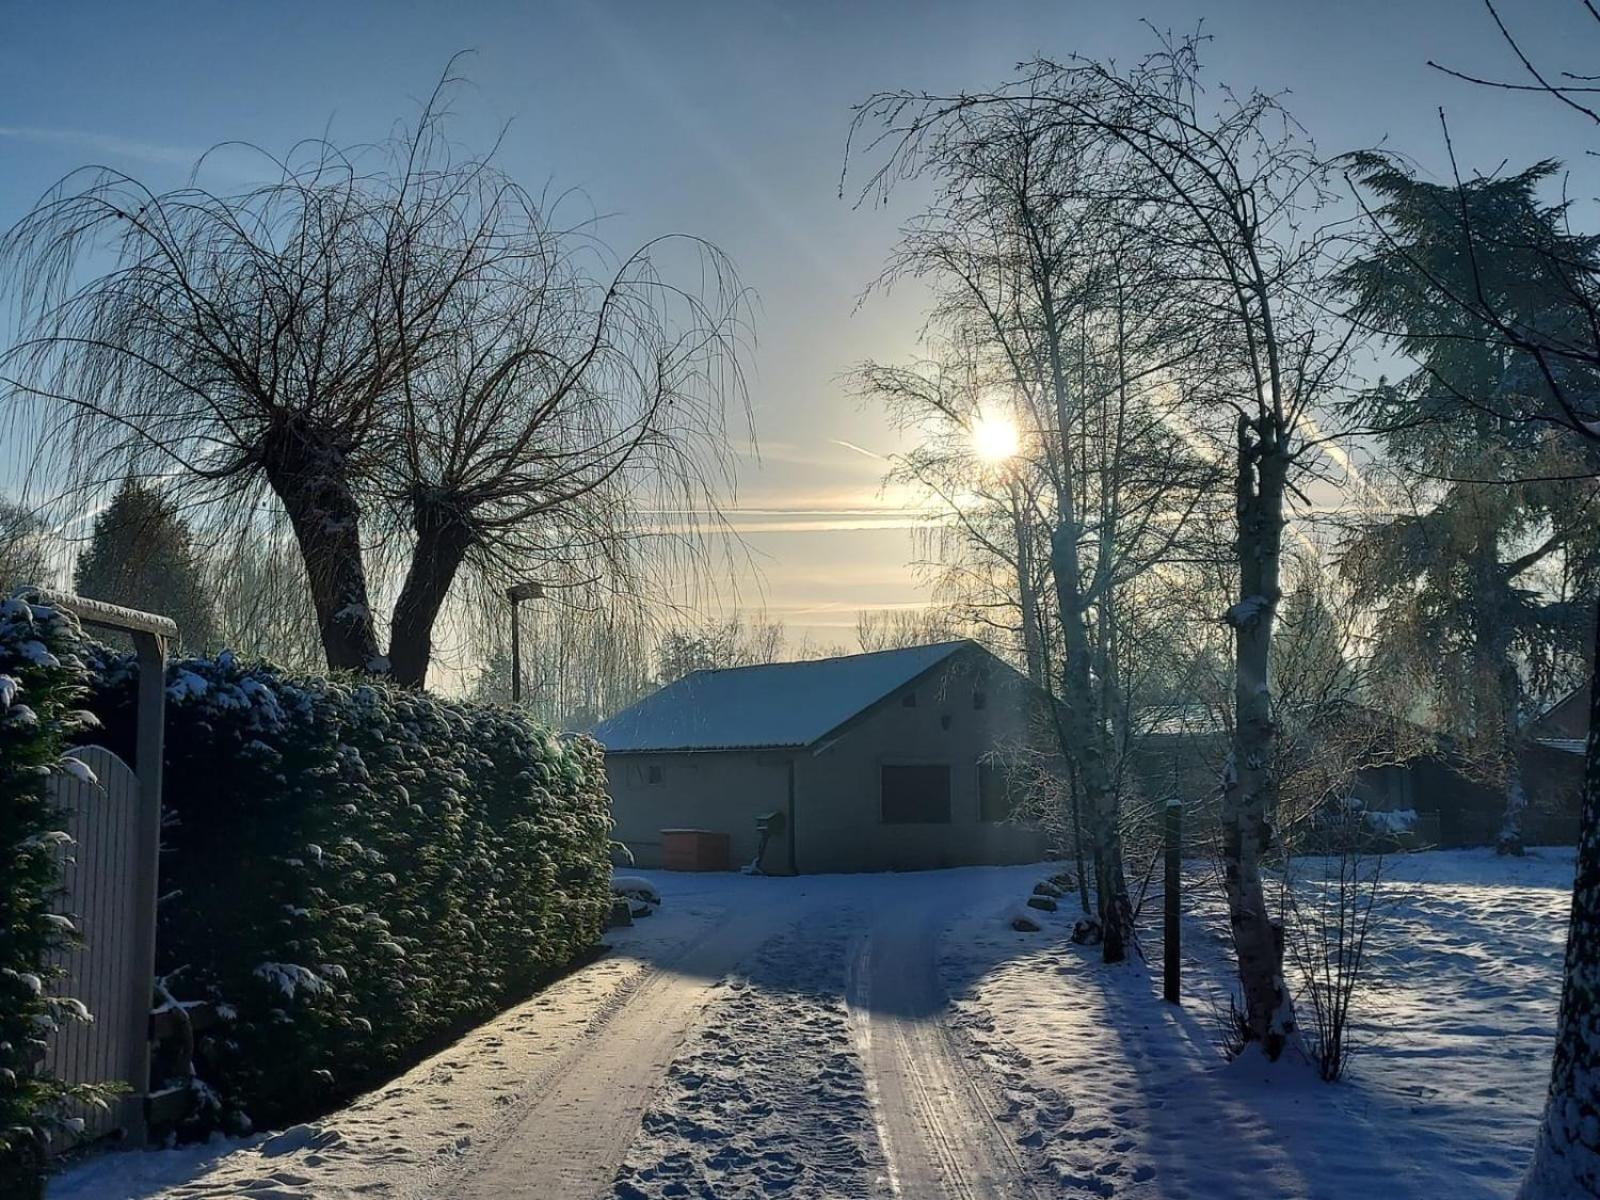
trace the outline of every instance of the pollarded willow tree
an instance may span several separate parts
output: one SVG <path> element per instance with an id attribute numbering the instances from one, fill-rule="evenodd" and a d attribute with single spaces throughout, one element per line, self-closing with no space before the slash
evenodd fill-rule
<path id="1" fill-rule="evenodd" d="M 1275 1059 L 1295 1033 L 1293 1002 L 1283 976 L 1283 932 L 1264 887 L 1260 862 L 1273 843 L 1275 731 L 1270 668 L 1284 532 L 1297 477 L 1314 461 L 1320 436 L 1308 418 L 1339 379 L 1351 333 L 1325 320 L 1326 241 L 1309 224 L 1325 197 L 1324 165 L 1273 96 L 1223 93 L 1214 105 L 1202 91 L 1197 39 L 1170 41 L 1130 69 L 1083 59 L 1031 63 L 1021 81 L 993 92 L 954 96 L 894 92 L 872 99 L 862 120 L 884 125 L 889 160 L 872 181 L 881 190 L 908 171 L 940 136 L 994 113 L 1038 112 L 1042 136 L 1067 146 L 1092 169 L 1065 176 L 1064 194 L 1101 209 L 1110 226 L 1139 234 L 1175 302 L 1188 306 L 1191 325 L 1204 331 L 1202 384 L 1185 397 L 1185 413 L 1197 428 L 1213 428 L 1224 415 L 1233 423 L 1236 599 L 1223 616 L 1234 632 L 1233 731 L 1222 805 L 1224 879 L 1243 995 L 1245 1036 Z M 1074 558 L 1079 516 L 1062 503 L 1051 539 L 1058 588 L 1080 577 Z M 1070 404 L 1071 389 L 1046 336 L 1045 357 L 1052 394 Z M 1073 720 L 1078 754 L 1101 736 L 1087 711 Z M 1070 645 L 1062 699 L 1086 691 Z M 1064 628 L 1075 608 L 1070 595 L 1062 605 Z"/>
<path id="2" fill-rule="evenodd" d="M 300 144 L 282 162 L 262 156 L 271 183 L 224 195 L 193 185 L 160 194 L 117 172 L 94 168 L 66 178 L 0 241 L 0 266 L 27 331 L 0 361 L 11 402 L 58 407 L 63 417 L 46 452 L 89 474 L 130 460 L 204 503 L 213 534 L 255 536 L 255 504 L 265 493 L 292 528 L 330 668 L 388 673 L 411 686 L 425 682 L 439 611 L 465 574 L 493 590 L 528 572 L 558 583 L 606 578 L 618 594 L 638 596 L 653 567 L 697 543 L 662 526 L 660 511 L 713 513 L 733 474 L 725 423 L 729 406 L 744 403 L 739 358 L 747 328 L 747 299 L 728 260 L 707 242 L 682 236 L 653 240 L 618 261 L 587 223 L 564 229 L 548 205 L 483 158 L 459 158 L 446 140 L 440 107 L 448 76 L 409 135 L 347 151 L 321 141 Z M 394 593 L 387 651 L 373 597 Z"/>

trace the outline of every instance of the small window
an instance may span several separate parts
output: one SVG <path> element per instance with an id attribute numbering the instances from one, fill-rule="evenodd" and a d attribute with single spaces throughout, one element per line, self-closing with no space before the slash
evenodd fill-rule
<path id="1" fill-rule="evenodd" d="M 950 714 L 941 714 L 940 721 L 941 729 L 948 731 L 952 726 L 952 718 Z"/>
<path id="2" fill-rule="evenodd" d="M 979 821 L 995 823 L 1008 821 L 1015 815 L 1021 795 L 1020 782 L 1008 767 L 993 763 L 978 763 Z"/>
<path id="3" fill-rule="evenodd" d="M 653 785 L 662 783 L 663 777 L 663 772 L 662 767 L 658 764 L 651 764 L 648 768 L 648 783 Z"/>
<path id="4" fill-rule="evenodd" d="M 951 823 L 951 798 L 950 767 L 944 764 L 919 764 L 915 765 L 884 765 L 881 769 L 881 819 L 884 824 Z"/>
<path id="5" fill-rule="evenodd" d="M 902 706 L 908 708 L 913 708 L 917 706 L 917 700 L 915 692 L 908 692 L 902 699 Z"/>

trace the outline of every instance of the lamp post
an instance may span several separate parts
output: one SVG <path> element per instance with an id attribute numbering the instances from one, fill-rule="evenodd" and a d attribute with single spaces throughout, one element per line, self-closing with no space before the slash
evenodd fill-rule
<path id="1" fill-rule="evenodd" d="M 512 646 L 512 704 L 521 704 L 521 669 L 519 605 L 522 601 L 540 599 L 545 595 L 542 583 L 534 581 L 524 581 L 509 588 L 506 593 L 511 606 Z"/>

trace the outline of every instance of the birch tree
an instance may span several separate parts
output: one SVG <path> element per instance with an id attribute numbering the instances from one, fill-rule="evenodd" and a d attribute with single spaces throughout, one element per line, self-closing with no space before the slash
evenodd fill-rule
<path id="1" fill-rule="evenodd" d="M 1117 226 L 1144 231 L 1165 265 L 1165 284 L 1188 302 L 1207 333 L 1211 371 L 1193 409 L 1198 416 L 1233 415 L 1236 599 L 1222 617 L 1234 631 L 1233 745 L 1223 799 L 1224 875 L 1243 995 L 1246 1037 L 1275 1059 L 1295 1034 L 1293 1002 L 1284 981 L 1282 923 L 1267 901 L 1260 861 L 1271 846 L 1276 791 L 1270 666 L 1284 528 L 1296 478 L 1318 439 L 1305 420 L 1337 379 L 1349 335 L 1330 334 L 1316 293 L 1325 267 L 1325 242 L 1307 227 L 1309 216 L 1323 201 L 1325 172 L 1314 151 L 1272 96 L 1224 93 L 1213 107 L 1201 91 L 1197 38 L 1167 42 L 1131 69 L 1083 59 L 1034 62 L 1020 81 L 996 92 L 957 96 L 897 93 L 877 97 L 867 110 L 896 150 L 875 183 L 884 189 L 941 130 L 979 121 L 985 113 L 1036 113 L 1043 142 L 1068 147 L 1096 169 L 1073 173 L 1072 193 L 1097 201 Z M 1063 505 L 1052 542 L 1064 615 L 1075 610 L 1074 511 Z M 1073 736 L 1085 761 L 1088 793 L 1103 795 L 1095 715 L 1081 705 L 1074 715 Z M 1063 699 L 1084 693 L 1086 649 L 1069 644 Z M 1044 344 L 1056 401 L 1070 398 L 1047 327 Z"/>
<path id="2" fill-rule="evenodd" d="M 936 287 L 933 323 L 957 358 L 929 367 L 863 369 L 862 390 L 917 430 L 923 446 L 902 459 L 901 474 L 938 497 L 960 540 L 1001 571 L 994 581 L 1014 606 L 1020 649 L 1031 674 L 1050 680 L 1060 703 L 1059 741 L 1082 795 L 1093 852 L 1097 907 L 1106 961 L 1124 958 L 1131 933 L 1131 908 L 1124 874 L 1117 743 L 1126 702 L 1117 667 L 1122 656 L 1119 596 L 1126 584 L 1172 551 L 1202 495 L 1193 457 L 1166 422 L 1158 392 L 1193 353 L 1193 328 L 1175 319 L 1178 309 L 1159 302 L 1163 248 L 1134 220 L 1107 220 L 1107 198 L 1128 180 L 1099 139 L 1056 121 L 1053 107 L 1028 94 L 1008 95 L 970 106 L 886 94 L 865 104 L 858 127 L 882 123 L 892 148 L 869 188 L 900 174 L 924 175 L 939 188 L 935 204 L 910 227 L 885 278 L 921 277 Z M 1017 444 L 999 456 L 982 444 L 996 425 Z M 969 612 L 982 620 L 988 602 L 979 592 Z"/>

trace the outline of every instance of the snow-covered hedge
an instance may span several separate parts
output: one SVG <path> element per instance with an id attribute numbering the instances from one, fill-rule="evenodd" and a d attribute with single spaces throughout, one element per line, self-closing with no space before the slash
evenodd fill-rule
<path id="1" fill-rule="evenodd" d="M 298 677 L 225 655 L 170 667 L 158 971 L 178 998 L 213 1000 L 227 1019 L 219 1032 L 199 1039 L 200 1072 L 234 1127 L 292 1122 L 382 1079 L 429 1044 L 491 1013 L 596 942 L 610 908 L 609 818 L 600 748 L 589 739 L 562 740 L 511 709 L 457 702 L 372 682 Z M 101 656 L 95 708 L 117 749 L 132 746 L 135 667 L 127 658 Z"/>
<path id="2" fill-rule="evenodd" d="M 48 787 L 50 775 L 63 768 L 62 754 L 70 736 L 90 718 L 79 709 L 88 677 L 79 654 L 82 639 L 73 617 L 24 593 L 0 601 L 0 1196 L 33 1196 L 39 1187 L 46 1143 L 61 1127 L 76 1124 L 67 1102 L 74 1096 L 89 1098 L 89 1089 L 70 1089 L 43 1073 L 44 1038 L 57 1023 L 82 1014 L 81 1004 L 51 994 L 49 959 L 75 936 L 70 921 L 54 913 L 63 853 L 70 842 Z"/>

